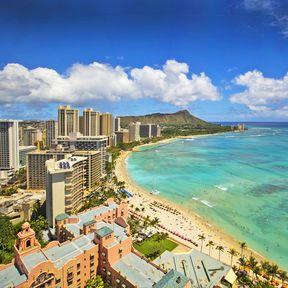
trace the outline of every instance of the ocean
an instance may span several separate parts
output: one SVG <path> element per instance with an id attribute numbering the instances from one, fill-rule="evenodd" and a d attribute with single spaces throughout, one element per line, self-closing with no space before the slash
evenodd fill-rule
<path id="1" fill-rule="evenodd" d="M 279 264 L 284 269 L 288 270 L 288 134 L 288 123 L 247 123 L 249 130 L 241 133 L 231 133 L 181 140 L 176 140 L 171 143 L 142 147 L 139 152 L 133 152 L 128 161 L 128 172 L 135 183 L 149 191 L 158 190 L 161 196 L 192 210 L 240 241 L 245 241 L 249 247 Z"/>

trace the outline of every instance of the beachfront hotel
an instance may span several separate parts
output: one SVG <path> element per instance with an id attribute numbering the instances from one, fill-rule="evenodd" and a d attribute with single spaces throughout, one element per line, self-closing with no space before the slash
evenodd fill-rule
<path id="1" fill-rule="evenodd" d="M 197 251 L 187 254 L 175 254 L 166 252 L 152 263 L 133 249 L 130 227 L 127 223 L 128 213 L 128 204 L 124 202 L 119 202 L 109 198 L 103 205 L 91 209 L 75 215 L 69 215 L 65 213 L 60 214 L 55 217 L 55 234 L 57 241 L 50 242 L 45 248 L 41 248 L 35 237 L 35 233 L 27 222 L 23 224 L 14 246 L 14 258 L 11 264 L 5 265 L 0 265 L 0 287 L 7 288 L 45 288 L 49 287 L 64 288 L 69 287 L 84 288 L 87 280 L 100 274 L 111 287 L 128 288 L 153 288 L 230 287 L 229 281 L 233 281 L 234 277 L 230 267 Z"/>
<path id="2" fill-rule="evenodd" d="M 163 270 L 153 263 L 146 260 L 133 251 L 132 240 L 129 226 L 126 221 L 128 216 L 126 203 L 115 202 L 110 198 L 105 204 L 74 216 L 63 214 L 58 215 L 55 219 L 57 241 L 50 242 L 45 248 L 41 248 L 39 243 L 35 237 L 35 233 L 27 222 L 22 225 L 22 230 L 18 233 L 16 242 L 14 246 L 14 261 L 7 265 L 0 265 L 0 287 L 30 288 L 49 287 L 63 288 L 70 287 L 84 288 L 87 280 L 101 274 L 112 287 L 130 288 L 135 287 L 143 288 L 152 287 L 158 288 L 163 287 L 192 287 L 185 276 L 175 271 L 165 274 Z"/>

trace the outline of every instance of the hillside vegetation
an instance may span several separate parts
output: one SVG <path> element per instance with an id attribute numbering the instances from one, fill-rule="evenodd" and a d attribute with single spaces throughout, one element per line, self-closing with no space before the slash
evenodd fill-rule
<path id="1" fill-rule="evenodd" d="M 130 122 L 139 122 L 147 124 L 150 123 L 159 124 L 162 128 L 162 136 L 184 136 L 198 134 L 214 133 L 223 132 L 227 132 L 232 130 L 230 126 L 224 126 L 211 123 L 207 122 L 192 115 L 190 113 L 188 110 L 183 110 L 173 113 L 158 113 L 150 114 L 142 116 L 125 116 L 121 117 L 121 124 L 122 128 L 127 128 Z"/>

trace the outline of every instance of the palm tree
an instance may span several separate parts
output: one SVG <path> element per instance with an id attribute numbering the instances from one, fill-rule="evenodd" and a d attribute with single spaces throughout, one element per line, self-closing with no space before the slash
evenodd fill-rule
<path id="1" fill-rule="evenodd" d="M 247 246 L 246 242 L 242 242 L 240 243 L 241 253 L 241 257 L 243 257 L 243 253 L 244 251 L 247 247 Z"/>
<path id="2" fill-rule="evenodd" d="M 220 253 L 223 252 L 224 252 L 224 247 L 220 245 L 218 246 L 216 246 L 216 250 L 220 251 L 219 252 L 219 262 L 220 260 Z"/>
<path id="3" fill-rule="evenodd" d="M 273 280 L 273 276 L 274 277 L 278 274 L 279 268 L 277 265 L 273 264 L 271 265 L 269 271 L 270 269 L 270 273 L 272 277 Z"/>
<path id="4" fill-rule="evenodd" d="M 250 256 L 249 259 L 249 266 L 251 269 L 253 273 L 253 274 L 253 279 L 255 275 L 254 274 L 255 274 L 254 270 L 255 270 L 258 264 L 258 263 L 255 258 L 256 257 Z"/>
<path id="5" fill-rule="evenodd" d="M 261 261 L 261 268 L 263 272 L 264 273 L 268 276 L 270 276 L 270 268 L 271 266 L 268 261 Z"/>
<path id="6" fill-rule="evenodd" d="M 257 279 L 259 274 L 260 274 L 261 270 L 260 266 L 256 265 L 252 270 L 255 277 L 255 274 Z"/>
<path id="7" fill-rule="evenodd" d="M 211 247 L 213 247 L 215 245 L 213 241 L 211 239 L 206 245 L 206 247 L 209 247 L 209 255 L 210 257 Z"/>
<path id="8" fill-rule="evenodd" d="M 155 218 L 151 220 L 151 226 L 155 227 L 155 226 L 159 224 L 160 221 L 158 217 L 155 217 Z"/>
<path id="9" fill-rule="evenodd" d="M 278 274 L 280 279 L 281 279 L 283 285 L 284 282 L 287 278 L 287 272 L 285 271 L 279 271 Z"/>
<path id="10" fill-rule="evenodd" d="M 243 267 L 243 270 L 245 270 L 247 260 L 243 257 L 241 257 L 238 259 L 239 269 L 241 268 L 239 267 Z"/>
<path id="11" fill-rule="evenodd" d="M 150 225 L 151 227 L 151 220 L 149 215 L 148 215 L 144 218 L 143 225 L 144 229 L 147 229 Z"/>
<path id="12" fill-rule="evenodd" d="M 198 240 L 202 241 L 201 242 L 201 251 L 202 253 L 203 245 L 203 241 L 207 240 L 205 239 L 207 238 L 203 235 L 205 234 L 199 234 L 198 236 Z"/>
<path id="13" fill-rule="evenodd" d="M 238 252 L 233 248 L 231 248 L 228 252 L 231 256 L 231 265 L 232 267 L 233 257 L 238 255 Z"/>

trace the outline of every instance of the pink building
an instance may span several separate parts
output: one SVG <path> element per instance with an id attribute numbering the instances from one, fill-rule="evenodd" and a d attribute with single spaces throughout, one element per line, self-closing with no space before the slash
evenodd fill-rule
<path id="1" fill-rule="evenodd" d="M 84 287 L 87 280 L 101 274 L 112 287 L 126 288 L 139 287 L 145 288 L 150 287 L 160 288 L 169 287 L 191 287 L 188 278 L 174 270 L 166 274 L 155 264 L 145 259 L 133 251 L 132 240 L 129 226 L 126 221 L 128 216 L 127 209 L 127 204 L 123 202 L 119 203 L 110 198 L 105 204 L 74 216 L 63 214 L 57 216 L 55 220 L 56 232 L 58 241 L 52 241 L 45 248 L 41 248 L 29 223 L 23 223 L 22 230 L 18 234 L 14 248 L 15 256 L 13 262 L 8 265 L 0 265 L 0 287 L 33 288 L 39 288 L 54 287 L 58 288 L 75 287 Z M 168 284 L 173 286 L 165 286 Z"/>

